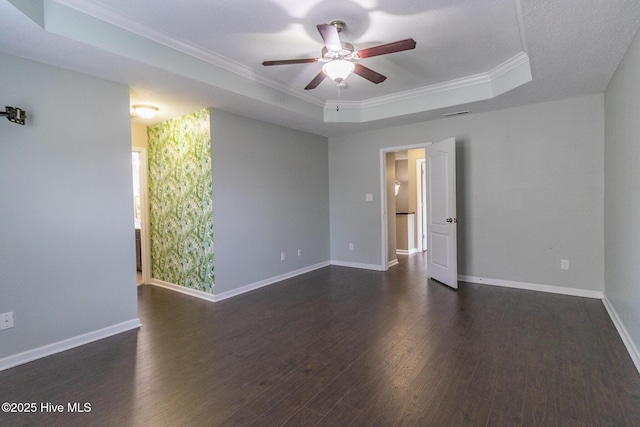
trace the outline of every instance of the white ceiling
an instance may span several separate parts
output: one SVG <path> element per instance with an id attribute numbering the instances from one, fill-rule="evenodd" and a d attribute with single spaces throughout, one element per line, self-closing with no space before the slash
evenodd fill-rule
<path id="1" fill-rule="evenodd" d="M 209 106 L 327 136 L 352 131 L 440 118 L 446 112 L 469 109 L 472 113 L 561 98 L 603 92 L 640 24 L 640 2 L 636 0 L 294 0 L 192 0 L 184 2 L 147 0 L 0 0 L 0 51 L 130 85 L 132 103 L 150 103 L 161 109 L 155 122 Z M 315 25 L 341 19 L 348 25 L 339 37 L 361 49 L 407 38 L 416 39 L 417 49 L 361 60 L 362 64 L 389 77 L 378 86 L 354 74 L 347 79 L 349 87 L 340 93 L 340 112 L 336 111 L 337 88 L 328 78 L 312 91 L 302 90 L 320 70 L 321 63 L 263 67 L 263 60 L 319 57 L 323 42 Z"/>

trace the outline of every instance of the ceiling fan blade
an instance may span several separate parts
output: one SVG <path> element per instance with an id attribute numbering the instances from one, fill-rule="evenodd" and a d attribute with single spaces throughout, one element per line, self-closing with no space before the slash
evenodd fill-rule
<path id="1" fill-rule="evenodd" d="M 367 58 L 375 56 L 383 55 L 392 53 L 402 51 L 413 49 L 416 47 L 416 41 L 410 38 L 403 40 L 373 47 L 360 50 L 357 53 L 358 57 L 363 58 Z"/>
<path id="2" fill-rule="evenodd" d="M 283 65 L 298 64 L 311 63 L 315 63 L 319 61 L 319 59 L 315 58 L 304 58 L 300 59 L 278 60 L 265 61 L 261 63 L 264 66 Z"/>
<path id="3" fill-rule="evenodd" d="M 318 24 L 317 28 L 328 50 L 338 52 L 342 50 L 342 45 L 339 36 L 338 30 L 335 25 L 327 24 Z"/>
<path id="4" fill-rule="evenodd" d="M 315 89 L 325 78 L 326 76 L 324 72 L 320 71 L 314 78 L 304 89 L 307 90 Z"/>
<path id="5" fill-rule="evenodd" d="M 387 77 L 368 68 L 360 64 L 356 64 L 353 72 L 358 75 L 376 84 L 383 82 Z"/>

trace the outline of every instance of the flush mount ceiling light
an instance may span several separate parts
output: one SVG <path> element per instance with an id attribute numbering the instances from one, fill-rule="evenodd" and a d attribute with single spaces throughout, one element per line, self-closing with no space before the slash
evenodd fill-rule
<path id="1" fill-rule="evenodd" d="M 154 106 L 148 105 L 133 105 L 132 107 L 134 111 L 137 116 L 144 119 L 148 119 L 153 118 L 158 110 L 158 108 Z"/>

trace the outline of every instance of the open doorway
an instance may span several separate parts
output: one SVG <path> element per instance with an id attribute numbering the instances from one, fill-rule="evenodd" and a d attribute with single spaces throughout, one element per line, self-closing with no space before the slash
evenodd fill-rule
<path id="1" fill-rule="evenodd" d="M 410 146 L 385 148 L 380 149 L 381 195 L 381 232 L 382 248 L 380 269 L 386 272 L 393 264 L 393 258 L 397 264 L 397 253 L 393 250 L 396 243 L 395 192 L 395 153 L 404 150 L 423 149 L 425 160 L 425 184 L 422 193 L 426 202 L 426 239 L 428 243 L 428 267 L 429 277 L 453 288 L 457 288 L 457 227 L 458 219 L 456 213 L 456 179 L 455 138 L 451 137 L 436 143 L 428 143 Z"/>
<path id="2" fill-rule="evenodd" d="M 132 147 L 132 154 L 133 195 L 134 215 L 134 229 L 135 233 L 137 285 L 149 283 L 150 275 L 149 229 L 148 206 L 147 161 L 147 152 L 146 148 L 138 147 Z"/>
<path id="3" fill-rule="evenodd" d="M 426 186 L 420 183 L 421 175 L 420 161 L 424 162 L 425 156 L 425 149 L 430 143 L 416 145 L 385 148 L 381 150 L 381 178 L 382 244 L 381 269 L 386 270 L 398 263 L 398 255 L 407 255 L 426 250 L 426 246 L 423 242 L 424 227 L 419 222 L 425 218 L 424 202 Z"/>

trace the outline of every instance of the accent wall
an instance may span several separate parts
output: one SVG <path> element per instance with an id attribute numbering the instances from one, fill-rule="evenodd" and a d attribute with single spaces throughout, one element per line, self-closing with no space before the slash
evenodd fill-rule
<path id="1" fill-rule="evenodd" d="M 212 202 L 211 147 L 210 118 L 208 108 L 152 126 L 148 129 L 150 230 L 151 252 L 151 272 L 153 279 L 213 294 L 214 290 L 214 248 Z"/>

